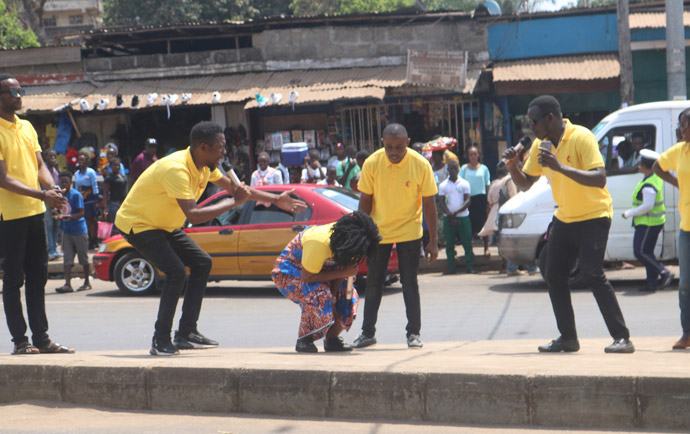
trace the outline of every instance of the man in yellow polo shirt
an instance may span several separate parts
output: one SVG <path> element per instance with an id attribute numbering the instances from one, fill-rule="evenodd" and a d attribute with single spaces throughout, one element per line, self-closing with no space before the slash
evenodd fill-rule
<path id="1" fill-rule="evenodd" d="M 558 206 L 551 225 L 548 238 L 548 252 L 545 276 L 553 309 L 561 336 L 547 344 L 538 348 L 540 352 L 567 352 L 578 351 L 580 347 L 577 335 L 568 278 L 577 258 L 581 274 L 592 291 L 614 342 L 605 348 L 606 353 L 633 353 L 634 348 L 614 291 L 603 270 L 603 264 L 612 214 L 612 199 L 606 188 L 606 172 L 596 139 L 590 131 L 583 127 L 572 124 L 562 117 L 559 103 L 553 96 L 546 95 L 534 98 L 527 108 L 532 129 L 537 138 L 533 143 L 527 160 L 522 170 L 517 164 L 518 153 L 513 147 L 506 150 L 503 155 L 514 182 L 520 190 L 528 190 L 541 174 L 550 180 L 554 200 Z"/>
<path id="2" fill-rule="evenodd" d="M 47 334 L 48 324 L 45 309 L 45 285 L 48 278 L 46 236 L 44 221 L 45 203 L 54 208 L 59 208 L 68 202 L 62 195 L 60 187 L 54 188 L 54 180 L 42 158 L 36 132 L 29 122 L 18 118 L 15 113 L 22 108 L 22 98 L 24 91 L 14 77 L 8 74 L 0 74 L 0 260 L 3 270 L 3 303 L 8 325 L 14 344 L 13 354 L 62 353 L 73 353 L 73 350 L 51 341 Z M 27 326 L 22 310 L 20 289 L 24 283 L 27 312 L 32 334 L 32 346 L 26 337 Z M 47 189 L 42 191 L 39 182 Z"/>
<path id="3" fill-rule="evenodd" d="M 438 255 L 437 216 L 435 200 L 437 189 L 430 163 L 418 152 L 408 152 L 409 139 L 405 127 L 399 124 L 390 124 L 384 129 L 382 141 L 383 146 L 364 161 L 358 188 L 360 192 L 359 210 L 371 216 L 378 227 L 382 239 L 372 254 L 367 257 L 368 273 L 362 332 L 352 345 L 358 349 L 376 344 L 375 329 L 389 259 L 394 242 L 397 252 L 407 318 L 407 343 L 409 348 L 421 348 L 423 344 L 420 337 L 421 321 L 420 299 L 417 274 L 421 249 L 422 227 L 422 211 L 429 227 L 430 240 L 425 249 L 428 263 L 434 261 Z"/>
<path id="4" fill-rule="evenodd" d="M 143 172 L 124 201 L 116 216 L 115 224 L 128 242 L 165 275 L 152 345 L 150 351 L 152 355 L 179 355 L 179 349 L 212 348 L 218 346 L 217 342 L 206 337 L 197 331 L 197 323 L 212 264 L 212 258 L 196 244 L 181 228 L 185 219 L 194 224 L 210 220 L 249 198 L 271 203 L 287 211 L 299 212 L 307 206 L 301 201 L 291 199 L 289 191 L 276 195 L 255 190 L 244 185 L 237 185 L 217 169 L 219 162 L 226 152 L 226 142 L 222 126 L 212 122 L 200 122 L 192 128 L 190 135 L 191 147 L 174 153 L 155 162 Z M 209 181 L 233 195 L 233 199 L 226 199 L 208 207 L 198 208 L 196 202 L 204 191 Z M 187 284 L 179 327 L 173 344 L 170 336 L 178 299 L 187 279 Z M 186 280 L 186 266 L 191 270 Z"/>
<path id="5" fill-rule="evenodd" d="M 676 349 L 685 349 L 690 347 L 690 108 L 684 110 L 679 116 L 679 125 L 680 141 L 663 153 L 653 165 L 654 172 L 665 181 L 679 188 L 679 200 L 678 207 L 681 220 L 680 227 L 678 248 L 679 278 L 679 303 L 681 315 L 682 336 L 671 348 Z M 672 169 L 676 172 L 675 176 L 670 172 Z"/>

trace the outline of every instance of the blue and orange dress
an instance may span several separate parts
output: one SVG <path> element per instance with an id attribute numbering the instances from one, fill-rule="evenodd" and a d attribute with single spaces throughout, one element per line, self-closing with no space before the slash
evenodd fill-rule
<path id="1" fill-rule="evenodd" d="M 302 311 L 298 335 L 299 338 L 312 335 L 315 340 L 323 338 L 332 324 L 338 321 L 346 330 L 350 328 L 356 316 L 358 295 L 354 288 L 350 301 L 346 299 L 346 281 L 335 291 L 331 291 L 331 281 L 307 283 L 302 280 L 302 270 L 305 269 L 311 273 L 316 274 L 322 271 L 329 271 L 337 268 L 330 246 L 330 234 L 334 223 L 325 225 L 319 226 L 312 226 L 299 233 L 285 248 L 275 262 L 272 272 L 272 278 L 280 292 L 295 303 L 300 305 Z"/>

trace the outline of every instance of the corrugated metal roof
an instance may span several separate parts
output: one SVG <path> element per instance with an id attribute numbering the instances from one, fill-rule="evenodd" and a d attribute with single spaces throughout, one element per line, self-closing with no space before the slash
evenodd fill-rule
<path id="1" fill-rule="evenodd" d="M 362 89 L 369 87 L 375 88 L 396 87 L 403 85 L 406 78 L 406 66 L 401 66 L 388 67 L 339 69 L 333 70 L 289 71 L 186 78 L 109 82 L 100 87 L 89 84 L 81 83 L 27 87 L 27 94 L 24 98 L 24 106 L 30 111 L 43 111 L 50 110 L 78 98 L 85 98 L 92 106 L 105 97 L 111 101 L 107 109 L 114 109 L 116 96 L 120 94 L 126 102 L 124 106 L 129 107 L 132 97 L 138 94 L 140 102 L 138 107 L 145 107 L 148 93 L 158 93 L 159 97 L 152 106 L 162 106 L 160 97 L 165 94 L 174 94 L 191 93 L 192 97 L 188 104 L 212 104 L 213 93 L 217 91 L 221 94 L 220 103 L 242 102 L 254 98 L 257 92 L 267 97 L 272 92 L 283 93 L 286 102 L 290 90 L 295 89 L 301 94 L 297 104 L 312 101 L 324 101 L 330 89 L 330 95 L 347 95 L 346 89 L 360 89 L 352 95 L 367 95 Z M 381 90 L 371 90 L 367 94 L 377 97 L 381 94 Z"/>
<path id="2" fill-rule="evenodd" d="M 666 12 L 660 12 L 658 13 L 631 13 L 629 16 L 629 24 L 631 29 L 658 28 L 666 28 Z M 690 12 L 686 11 L 683 14 L 683 20 L 684 26 L 690 26 Z"/>
<path id="3" fill-rule="evenodd" d="M 599 54 L 593 55 L 524 59 L 525 60 L 503 62 L 495 64 L 493 70 L 493 82 L 519 81 L 580 80 L 594 80 L 615 78 L 620 75 L 620 66 L 616 54 Z"/>

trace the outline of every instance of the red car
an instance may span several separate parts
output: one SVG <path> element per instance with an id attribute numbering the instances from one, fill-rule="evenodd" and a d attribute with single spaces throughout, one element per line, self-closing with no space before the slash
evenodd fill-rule
<path id="1" fill-rule="evenodd" d="M 277 193 L 294 188 L 293 196 L 307 202 L 308 208 L 296 215 L 281 210 L 274 206 L 250 200 L 226 212 L 209 222 L 198 225 L 185 224 L 185 230 L 195 242 L 213 258 L 210 281 L 231 280 L 262 280 L 269 279 L 274 262 L 283 249 L 296 234 L 308 226 L 327 224 L 358 208 L 358 197 L 354 192 L 341 188 L 308 184 L 258 186 L 254 188 Z M 100 280 L 115 281 L 119 289 L 128 294 L 145 294 L 156 289 L 161 276 L 149 262 L 119 235 L 105 240 L 93 260 L 97 276 Z M 202 207 L 214 204 L 228 195 L 224 190 L 199 203 Z M 394 249 L 388 267 L 388 274 L 398 273 L 398 256 Z M 362 262 L 358 274 L 366 275 L 366 263 Z M 357 287 L 361 287 L 364 279 L 360 276 Z"/>

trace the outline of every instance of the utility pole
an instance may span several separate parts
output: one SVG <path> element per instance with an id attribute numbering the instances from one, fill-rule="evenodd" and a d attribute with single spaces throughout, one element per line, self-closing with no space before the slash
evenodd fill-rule
<path id="1" fill-rule="evenodd" d="M 621 106 L 624 107 L 634 104 L 634 88 L 632 60 L 629 20 L 629 5 L 628 0 L 617 0 L 618 43 L 620 71 L 620 88 Z"/>
<path id="2" fill-rule="evenodd" d="M 685 44 L 683 17 L 683 1 L 673 0 L 666 0 L 666 42 L 667 78 L 668 100 L 687 100 L 686 75 Z"/>

